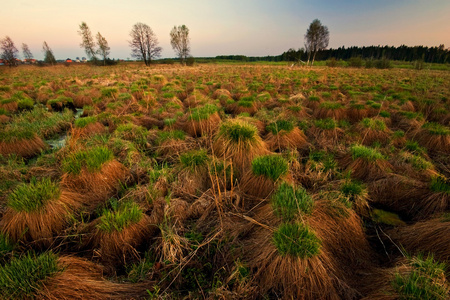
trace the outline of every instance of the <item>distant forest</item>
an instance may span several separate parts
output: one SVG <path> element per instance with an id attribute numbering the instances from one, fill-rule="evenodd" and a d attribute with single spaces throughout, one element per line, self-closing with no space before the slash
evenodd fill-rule
<path id="1" fill-rule="evenodd" d="M 445 49 L 444 44 L 437 47 L 432 47 L 418 46 L 410 47 L 403 45 L 398 47 L 380 46 L 357 47 L 355 46 L 346 48 L 342 47 L 335 49 L 331 48 L 317 52 L 316 60 L 327 60 L 333 58 L 337 60 L 347 60 L 354 57 L 359 57 L 366 60 L 374 59 L 372 60 L 385 59 L 403 61 L 415 61 L 419 60 L 428 63 L 450 63 L 450 49 Z M 245 61 L 296 61 L 300 60 L 307 61 L 307 54 L 304 49 L 294 50 L 296 49 L 290 49 L 279 56 L 250 57 L 242 55 L 228 55 L 216 56 L 215 59 Z"/>

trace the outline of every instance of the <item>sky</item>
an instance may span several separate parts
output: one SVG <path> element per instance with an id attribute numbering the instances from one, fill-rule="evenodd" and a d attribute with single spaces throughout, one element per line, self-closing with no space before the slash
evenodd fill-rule
<path id="1" fill-rule="evenodd" d="M 442 44 L 450 48 L 450 0 L 243 0 L 76 0 L 0 0 L 3 11 L 0 21 L 0 38 L 11 37 L 22 57 L 21 44 L 27 44 L 35 58 L 43 59 L 42 45 L 45 40 L 58 60 L 86 56 L 80 45 L 82 39 L 78 33 L 80 23 L 86 22 L 93 34 L 100 32 L 107 40 L 111 49 L 110 57 L 124 59 L 131 58 L 129 43 L 131 27 L 139 21 L 151 26 L 159 41 L 163 58 L 176 57 L 170 43 L 170 30 L 176 25 L 185 25 L 190 29 L 191 54 L 196 57 L 213 57 L 219 55 L 239 55 L 256 56 L 279 55 L 291 48 L 298 49 L 304 46 L 304 35 L 310 23 L 317 18 L 329 29 L 330 37 L 329 48 L 378 45 L 399 46 L 403 44 L 410 46 L 420 45 L 429 46 L 438 46 Z"/>

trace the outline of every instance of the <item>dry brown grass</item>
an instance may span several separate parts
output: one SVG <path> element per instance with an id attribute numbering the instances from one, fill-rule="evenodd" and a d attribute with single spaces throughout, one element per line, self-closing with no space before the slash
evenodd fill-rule
<path id="1" fill-rule="evenodd" d="M 387 234 L 398 244 L 405 248 L 410 254 L 427 253 L 432 253 L 437 260 L 448 263 L 450 262 L 450 222 L 442 219 L 444 217 L 437 217 L 430 220 L 422 221 L 409 226 L 404 226 L 393 229 Z"/>
<path id="2" fill-rule="evenodd" d="M 357 179 L 368 182 L 380 179 L 385 178 L 393 171 L 393 167 L 387 160 L 381 159 L 377 159 L 370 161 L 360 157 L 355 159 L 353 159 L 351 154 L 347 154 L 342 158 L 340 162 L 342 166 L 347 172 L 351 172 L 351 176 Z"/>
<path id="3" fill-rule="evenodd" d="M 89 124 L 82 128 L 73 128 L 72 134 L 75 135 L 85 138 L 85 137 L 92 136 L 97 134 L 101 134 L 106 132 L 106 129 L 104 125 L 99 122 L 95 122 Z"/>
<path id="4" fill-rule="evenodd" d="M 375 203 L 388 207 L 394 211 L 399 212 L 415 220 L 422 220 L 428 218 L 434 214 L 443 212 L 448 209 L 450 202 L 450 197 L 444 193 L 435 192 L 431 191 L 426 183 L 399 175 L 394 174 L 369 184 L 369 192 L 371 200 Z"/>
<path id="5" fill-rule="evenodd" d="M 292 131 L 288 132 L 284 130 L 279 131 L 278 134 L 274 134 L 270 131 L 266 137 L 266 142 L 270 150 L 270 151 L 274 151 L 278 150 L 279 151 L 289 149 L 287 148 L 294 149 L 302 149 L 306 148 L 309 144 L 305 135 L 299 127 L 295 127 Z"/>
<path id="6" fill-rule="evenodd" d="M 431 134 L 425 129 L 418 129 L 414 135 L 414 139 L 418 141 L 422 146 L 426 148 L 431 152 L 439 152 L 447 154 L 450 154 L 450 134 L 444 135 L 435 135 Z"/>
<path id="7" fill-rule="evenodd" d="M 136 260 L 140 258 L 139 252 L 135 249 L 145 241 L 147 241 L 157 235 L 158 229 L 159 217 L 153 214 L 150 216 L 144 214 L 142 218 L 139 222 L 131 224 L 119 231 L 115 230 L 111 232 L 105 232 L 98 228 L 97 229 L 98 219 L 88 226 L 93 229 L 93 233 L 85 244 L 92 246 L 94 249 L 98 249 L 98 253 L 103 263 L 112 266 L 124 264 L 128 262 Z"/>
<path id="8" fill-rule="evenodd" d="M 80 174 L 77 175 L 73 174 L 63 174 L 61 181 L 61 186 L 71 191 L 76 192 L 84 196 L 79 200 L 83 201 L 83 205 L 90 210 L 95 209 L 97 206 L 113 196 L 116 191 L 120 186 L 121 182 L 124 182 L 129 174 L 129 170 L 119 162 L 115 160 L 111 160 L 103 165 L 100 171 L 92 173 L 83 167 Z"/>
<path id="9" fill-rule="evenodd" d="M 61 234 L 68 222 L 69 217 L 79 206 L 78 202 L 80 197 L 78 194 L 63 190 L 58 199 L 52 199 L 46 203 L 44 207 L 38 210 L 30 212 L 22 211 L 17 211 L 11 208 L 7 208 L 0 222 L 1 231 L 6 234 L 14 241 L 25 241 L 30 242 L 39 247 L 47 247 L 51 246 L 56 236 Z"/>
<path id="10" fill-rule="evenodd" d="M 35 134 L 33 138 L 29 139 L 23 139 L 10 142 L 0 141 L 0 154 L 6 156 L 12 154 L 16 154 L 21 157 L 28 158 L 33 157 L 37 155 L 42 151 L 48 148 L 48 147 L 40 137 Z"/>
<path id="11" fill-rule="evenodd" d="M 269 153 L 266 143 L 261 138 L 258 134 L 249 140 L 240 139 L 236 141 L 219 132 L 216 136 L 216 138 L 212 145 L 213 153 L 218 159 L 231 159 L 233 165 L 239 173 L 241 175 L 247 171 L 251 165 L 253 159 L 258 156 L 264 155 Z M 253 126 L 246 122 L 238 119 L 228 121 L 233 125 L 246 126 Z"/>
<path id="12" fill-rule="evenodd" d="M 145 290 L 150 288 L 150 283 L 140 284 L 120 284 L 111 282 L 104 279 L 102 275 L 102 270 L 98 265 L 80 258 L 69 256 L 63 256 L 58 259 L 58 265 L 64 270 L 44 281 L 42 289 L 36 291 L 36 299 L 51 300 L 69 299 L 86 300 L 128 299 L 140 299 L 148 295 Z"/>
<path id="13" fill-rule="evenodd" d="M 212 135 L 217 129 L 220 123 L 221 119 L 218 113 L 216 112 L 215 112 L 208 117 L 208 119 L 200 120 L 201 121 L 193 120 L 187 120 L 184 125 L 184 131 L 186 131 L 190 136 L 195 137 L 205 135 Z"/>

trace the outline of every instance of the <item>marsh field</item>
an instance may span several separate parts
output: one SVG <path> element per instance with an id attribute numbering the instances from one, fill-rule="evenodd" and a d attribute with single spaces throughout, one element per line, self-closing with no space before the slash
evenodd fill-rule
<path id="1" fill-rule="evenodd" d="M 0 68 L 0 295 L 4 299 L 449 299 L 450 221 L 450 71 L 391 69 L 387 70 L 319 67 L 305 68 L 271 65 L 207 64 L 188 67 L 173 65 L 146 67 L 136 64 L 101 67 L 74 64 L 69 66 Z"/>

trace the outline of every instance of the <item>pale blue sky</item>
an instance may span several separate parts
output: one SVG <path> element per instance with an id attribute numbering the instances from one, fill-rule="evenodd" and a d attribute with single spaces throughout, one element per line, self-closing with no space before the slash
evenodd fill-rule
<path id="1" fill-rule="evenodd" d="M 77 32 L 79 24 L 84 20 L 94 34 L 99 31 L 109 42 L 112 58 L 130 58 L 130 49 L 127 42 L 132 25 L 141 22 L 148 24 L 156 34 L 163 49 L 163 57 L 173 57 L 174 53 L 170 45 L 169 32 L 174 25 L 185 24 L 190 30 L 192 56 L 208 56 L 240 54 L 252 56 L 278 55 L 290 48 L 299 48 L 303 46 L 304 34 L 311 21 L 317 18 L 330 29 L 330 47 L 349 46 L 390 45 L 397 46 L 404 44 L 411 46 L 417 45 L 436 46 L 443 44 L 450 48 L 450 0 L 260 0 L 112 0 L 108 1 L 102 0 L 1 0 L 3 11 L 0 21 L 0 38 L 10 36 L 20 50 L 21 43 L 27 43 L 36 58 L 43 59 L 42 44 L 45 40 L 53 50 L 57 59 L 73 58 L 85 56 L 84 51 L 79 46 L 81 39 Z"/>

